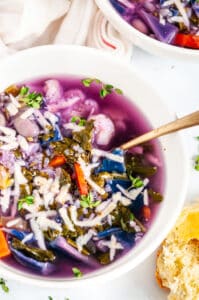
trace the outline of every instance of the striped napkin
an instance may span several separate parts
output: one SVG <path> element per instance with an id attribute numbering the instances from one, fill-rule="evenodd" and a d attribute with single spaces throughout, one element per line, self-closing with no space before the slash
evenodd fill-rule
<path id="1" fill-rule="evenodd" d="M 131 43 L 123 38 L 111 25 L 102 14 L 93 0 L 10 0 L 0 0 L 0 58 L 26 48 L 47 44 L 71 44 L 84 45 L 104 49 L 117 55 L 120 55 L 130 60 L 132 52 L 132 47 Z"/>

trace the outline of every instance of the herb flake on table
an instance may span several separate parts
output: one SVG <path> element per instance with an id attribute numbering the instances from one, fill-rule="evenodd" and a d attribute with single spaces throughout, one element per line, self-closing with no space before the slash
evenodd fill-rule
<path id="1" fill-rule="evenodd" d="M 8 293 L 9 292 L 9 288 L 6 284 L 6 281 L 2 278 L 0 278 L 0 285 L 2 289 L 5 293 Z"/>
<path id="2" fill-rule="evenodd" d="M 196 171 L 199 171 L 199 155 L 195 157 L 195 162 L 193 163 L 195 163 L 194 167 Z"/>

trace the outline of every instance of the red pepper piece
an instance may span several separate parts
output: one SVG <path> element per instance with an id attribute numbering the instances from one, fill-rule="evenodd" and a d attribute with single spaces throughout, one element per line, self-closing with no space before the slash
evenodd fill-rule
<path id="1" fill-rule="evenodd" d="M 199 49 L 199 36 L 188 34 L 186 34 L 178 33 L 176 36 L 174 43 L 176 45 L 183 47 L 195 49 Z"/>
<path id="2" fill-rule="evenodd" d="M 151 210 L 148 206 L 144 205 L 142 208 L 142 214 L 145 220 L 149 220 L 151 217 Z"/>
<path id="3" fill-rule="evenodd" d="M 49 163 L 49 167 L 50 166 L 55 168 L 61 166 L 66 163 L 66 159 L 64 155 L 56 155 L 56 157 L 55 155 Z"/>

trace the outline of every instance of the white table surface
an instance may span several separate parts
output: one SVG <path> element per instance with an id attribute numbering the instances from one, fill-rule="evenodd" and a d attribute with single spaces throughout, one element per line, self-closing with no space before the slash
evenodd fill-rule
<path id="1" fill-rule="evenodd" d="M 48 300 L 48 296 L 52 296 L 54 300 L 64 300 L 68 298 L 71 300 L 158 300 L 166 300 L 166 294 L 158 288 L 154 279 L 154 269 L 155 255 L 153 254 L 144 262 L 134 270 L 122 277 L 114 281 L 98 286 L 85 286 L 85 288 L 60 290 L 40 288 L 17 283 L 13 281 L 8 281 L 8 285 L 10 289 L 9 295 L 0 290 L 0 300 Z M 136 69 L 139 74 L 150 82 L 159 92 L 163 92 L 163 96 L 171 110 L 176 111 L 178 115 L 186 114 L 198 109 L 199 103 L 199 64 L 189 64 L 185 62 L 180 62 L 157 58 L 143 52 L 140 50 L 134 49 L 132 67 Z M 199 151 L 199 142 L 193 138 L 199 134 L 199 127 L 184 131 L 184 137 L 190 161 L 190 167 L 191 171 L 189 188 L 187 192 L 187 201 L 195 199 L 199 194 L 199 172 L 194 171 L 191 167 L 193 158 Z"/>

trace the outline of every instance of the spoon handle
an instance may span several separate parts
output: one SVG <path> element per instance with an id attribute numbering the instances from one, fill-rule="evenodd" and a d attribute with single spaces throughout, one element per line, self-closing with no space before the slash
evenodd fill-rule
<path id="1" fill-rule="evenodd" d="M 193 113 L 178 119 L 153 130 L 142 135 L 127 142 L 120 146 L 121 149 L 126 150 L 130 148 L 148 141 L 161 136 L 187 128 L 194 126 L 199 125 L 199 111 L 197 111 Z"/>

